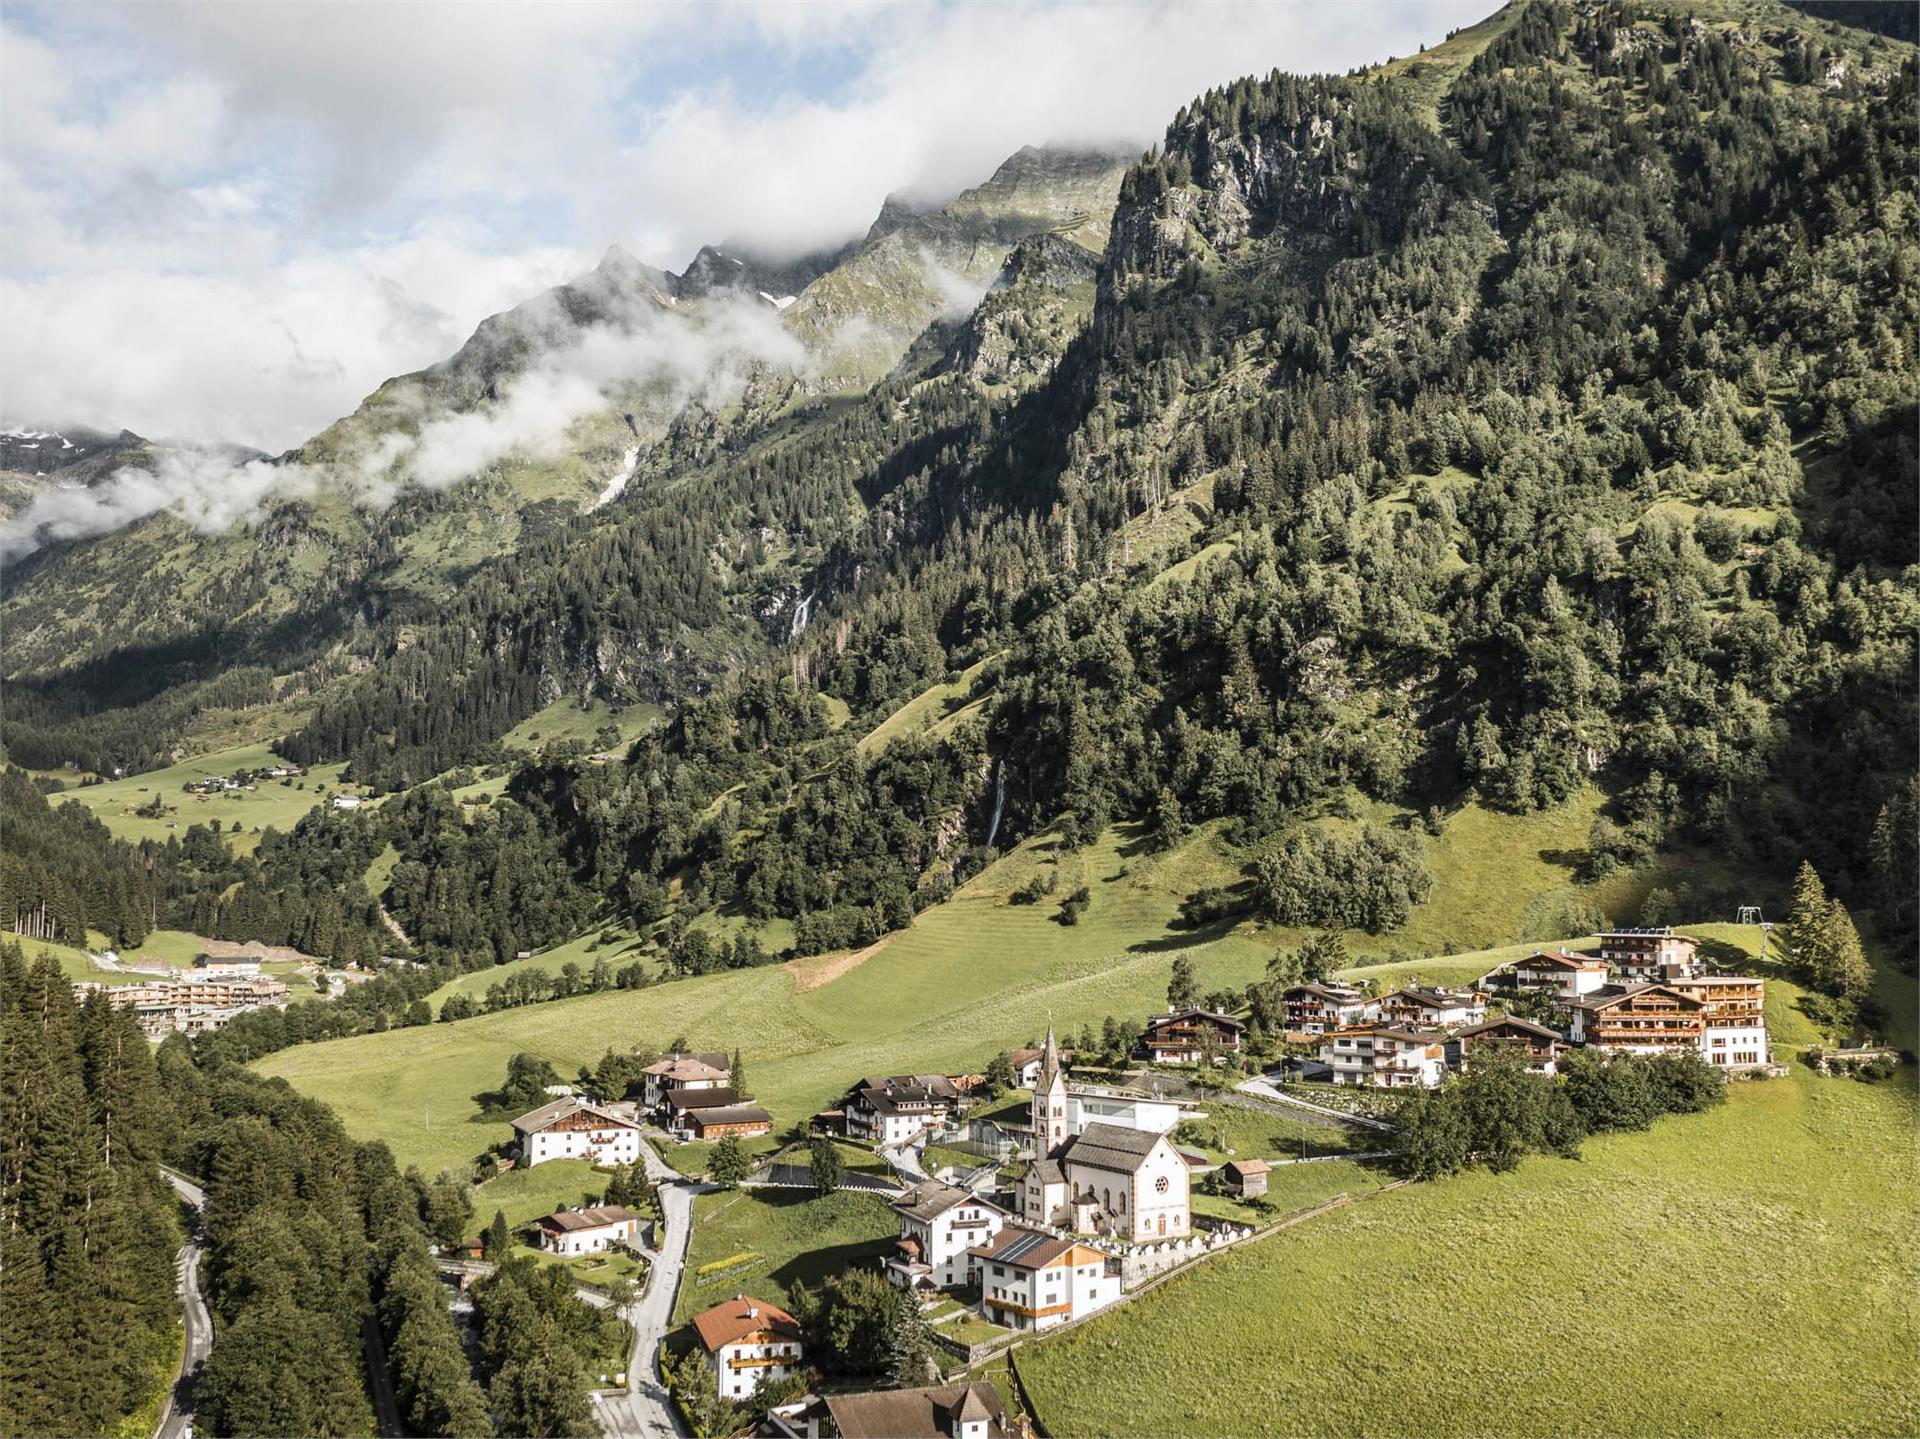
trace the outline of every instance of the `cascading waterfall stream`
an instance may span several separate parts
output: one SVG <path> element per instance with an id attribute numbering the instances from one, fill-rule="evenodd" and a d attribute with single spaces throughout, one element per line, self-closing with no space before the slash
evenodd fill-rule
<path id="1" fill-rule="evenodd" d="M 589 509 L 596 510 L 610 502 L 622 492 L 635 473 L 641 448 L 637 445 L 624 449 L 620 470 L 612 477 Z"/>
<path id="2" fill-rule="evenodd" d="M 1003 764 L 996 762 L 995 773 L 995 800 L 988 834 L 985 841 L 985 846 L 990 849 L 994 844 L 1001 821 L 1004 805 L 1005 774 Z"/>

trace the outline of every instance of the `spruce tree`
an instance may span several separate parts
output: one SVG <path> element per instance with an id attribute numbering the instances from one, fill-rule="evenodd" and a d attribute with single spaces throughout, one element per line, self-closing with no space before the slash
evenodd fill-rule
<path id="1" fill-rule="evenodd" d="M 1823 965 L 1821 950 L 1827 926 L 1828 897 L 1824 885 L 1811 863 L 1803 860 L 1794 882 L 1792 902 L 1785 928 L 1787 941 L 1796 969 L 1809 977 L 1817 976 Z"/>
<path id="2" fill-rule="evenodd" d="M 1872 974 L 1865 958 L 1858 933 L 1845 907 L 1837 898 L 1829 901 L 1823 923 L 1820 947 L 1820 967 L 1815 977 L 1820 988 L 1856 1007 L 1868 997 L 1872 984 Z"/>
<path id="3" fill-rule="evenodd" d="M 487 1259 L 496 1263 L 503 1263 L 510 1257 L 512 1246 L 512 1235 L 503 1211 L 497 1209 L 483 1239 L 483 1254 Z"/>

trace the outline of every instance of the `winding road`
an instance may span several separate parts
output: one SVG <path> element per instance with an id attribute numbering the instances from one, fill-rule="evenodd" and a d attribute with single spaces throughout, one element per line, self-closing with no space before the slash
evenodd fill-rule
<path id="1" fill-rule="evenodd" d="M 1394 1127 L 1391 1123 L 1372 1117 L 1348 1113 L 1316 1104 L 1282 1092 L 1263 1076 L 1249 1080 L 1237 1086 L 1238 1093 L 1255 1097 L 1268 1103 L 1317 1117 L 1320 1121 L 1381 1132 L 1391 1132 Z"/>
<path id="2" fill-rule="evenodd" d="M 621 1309 L 621 1317 L 632 1327 L 635 1345 L 628 1361 L 626 1391 L 600 1392 L 594 1397 L 605 1439 L 678 1439 L 683 1434 L 657 1364 L 659 1345 L 671 1328 L 673 1307 L 689 1249 L 694 1198 L 714 1186 L 684 1179 L 663 1162 L 650 1144 L 642 1145 L 648 1176 L 656 1182 L 662 1211 L 664 1232 L 661 1248 L 646 1252 L 651 1266 L 645 1291 L 637 1301 Z"/>
<path id="3" fill-rule="evenodd" d="M 198 1220 L 206 1199 L 201 1188 L 183 1176 L 163 1168 L 162 1174 L 196 1214 L 190 1237 L 177 1256 L 178 1289 L 182 1299 L 185 1337 L 181 1366 L 156 1430 L 156 1439 L 183 1439 L 193 1421 L 192 1390 L 200 1371 L 212 1350 L 213 1331 L 210 1317 L 199 1288 L 198 1270 L 204 1248 L 204 1233 Z"/>

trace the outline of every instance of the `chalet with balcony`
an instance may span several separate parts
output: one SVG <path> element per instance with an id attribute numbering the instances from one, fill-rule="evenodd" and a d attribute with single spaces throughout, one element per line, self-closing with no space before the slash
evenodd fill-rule
<path id="1" fill-rule="evenodd" d="M 1150 1059 L 1157 1063 L 1201 1063 L 1210 1046 L 1214 1056 L 1236 1055 L 1240 1050 L 1246 1023 L 1234 1016 L 1189 1006 L 1147 1020 L 1142 1043 Z"/>
<path id="2" fill-rule="evenodd" d="M 583 1158 L 601 1166 L 630 1165 L 640 1159 L 640 1129 L 632 1120 L 576 1097 L 567 1097 L 554 1100 L 513 1120 L 517 1158 L 524 1167 L 561 1158 Z"/>
<path id="3" fill-rule="evenodd" d="M 912 1188 L 889 1205 L 899 1219 L 901 1232 L 896 1252 L 884 1261 L 883 1269 L 889 1282 L 908 1291 L 955 1288 L 969 1283 L 974 1268 L 968 1251 L 996 1236 L 1012 1217 L 997 1205 L 962 1188 L 928 1180 Z"/>
<path id="4" fill-rule="evenodd" d="M 1669 927 L 1616 929 L 1601 934 L 1601 958 L 1614 973 L 1629 981 L 1657 982 L 1699 973 L 1697 954 L 1700 943 L 1698 939 L 1678 934 Z"/>
<path id="5" fill-rule="evenodd" d="M 950 1079 L 941 1075 L 869 1076 L 849 1095 L 843 1106 L 845 1132 L 850 1138 L 871 1140 L 887 1147 L 897 1146 L 927 1130 L 943 1128 L 964 1105 L 964 1097 Z"/>
<path id="6" fill-rule="evenodd" d="M 1708 1063 L 1730 1070 L 1751 1069 L 1768 1064 L 1770 1052 L 1764 1009 L 1764 979 L 1728 974 L 1705 974 L 1667 980 L 1663 987 L 1700 1000 L 1702 1008 L 1701 1054 Z"/>
<path id="7" fill-rule="evenodd" d="M 1546 950 L 1499 967 L 1482 977 L 1479 988 L 1514 990 L 1524 994 L 1548 993 L 1563 1001 L 1577 1000 L 1604 987 L 1608 978 L 1607 962 L 1597 956 L 1558 950 Z"/>
<path id="8" fill-rule="evenodd" d="M 1485 995 L 1475 990 L 1410 986 L 1381 997 L 1379 1004 L 1379 1020 L 1385 1024 L 1417 1029 L 1455 1029 L 1480 1023 L 1486 1018 Z"/>
<path id="9" fill-rule="evenodd" d="M 1610 1052 L 1650 1055 L 1702 1049 L 1705 1003 L 1700 998 L 1662 984 L 1640 984 L 1621 988 L 1611 987 L 1570 1006 L 1571 1023 L 1569 1036 L 1574 1043 Z"/>
<path id="10" fill-rule="evenodd" d="M 1332 1030 L 1321 1038 L 1320 1058 L 1330 1069 L 1333 1084 L 1388 1088 L 1432 1088 L 1439 1084 L 1445 1073 L 1446 1037 L 1443 1033 L 1383 1022 Z"/>
<path id="11" fill-rule="evenodd" d="M 1317 1037 L 1331 1030 L 1377 1018 L 1379 1014 L 1378 1001 L 1357 988 L 1332 982 L 1310 982 L 1291 987 L 1284 992 L 1285 1026 L 1289 1033 Z"/>
<path id="12" fill-rule="evenodd" d="M 751 1396 L 764 1383 L 783 1379 L 800 1370 L 804 1354 L 801 1329 L 789 1313 L 763 1301 L 742 1294 L 695 1315 L 693 1325 L 714 1375 L 719 1396 L 733 1401 Z"/>
<path id="13" fill-rule="evenodd" d="M 1502 1016 L 1461 1030 L 1454 1037 L 1458 1067 L 1463 1071 L 1471 1065 L 1473 1053 L 1490 1045 L 1505 1044 L 1516 1046 L 1526 1054 L 1528 1070 L 1549 1076 L 1557 1073 L 1558 1060 L 1569 1046 L 1561 1033 L 1545 1025 L 1513 1016 Z"/>

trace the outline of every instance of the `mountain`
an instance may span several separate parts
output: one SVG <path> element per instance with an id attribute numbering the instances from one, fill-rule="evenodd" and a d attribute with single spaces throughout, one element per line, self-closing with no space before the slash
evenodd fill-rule
<path id="1" fill-rule="evenodd" d="M 50 490 L 84 488 L 109 474 L 114 467 L 146 454 L 148 441 L 128 430 L 115 434 L 71 427 L 60 430 L 15 426 L 0 430 L 0 523 L 10 519 L 27 508 L 35 497 Z"/>
<path id="2" fill-rule="evenodd" d="M 409 794 L 368 819 L 405 860 L 389 900 L 419 942 L 466 956 L 564 937 L 593 915 L 777 925 L 801 953 L 868 941 L 939 901 L 1008 841 L 1050 828 L 1080 846 L 1124 820 L 1163 840 L 1219 820 L 1247 847 L 1244 883 L 1205 902 L 1375 930 L 1420 891 L 1424 834 L 1470 806 L 1528 816 L 1605 795 L 1580 865 L 1591 875 L 1676 850 L 1713 852 L 1722 874 L 1768 874 L 1809 853 L 1855 895 L 1882 896 L 1867 840 L 1914 772 L 1915 488 L 1916 217 L 1898 182 L 1920 157 L 1910 106 L 1914 50 L 1774 6 L 1709 3 L 1575 6 L 1524 0 L 1423 54 L 1341 78 L 1266 74 L 1197 96 L 1141 160 L 1022 150 L 984 184 L 935 209 L 895 201 L 854 248 L 783 273 L 716 249 L 677 279 L 613 254 L 591 275 L 483 327 L 455 358 L 389 385 L 290 461 L 335 470 L 390 452 L 391 509 L 320 496 L 275 500 L 249 528 L 196 540 L 165 519 L 45 556 L 8 589 L 9 751 L 34 763 L 153 764 L 214 704 L 277 706 L 291 758 L 346 761 L 356 782 Z M 746 359 L 718 386 L 610 373 L 554 448 L 507 447 L 442 489 L 400 484 L 442 421 L 503 424 L 527 375 L 562 379 L 583 338 L 710 337 L 724 325 Z M 675 711 L 616 764 L 552 758 L 520 766 L 493 812 L 517 858 L 460 850 L 430 777 L 508 758 L 501 737 L 565 696 Z M 195 596 L 193 621 L 163 621 L 170 586 Z"/>

